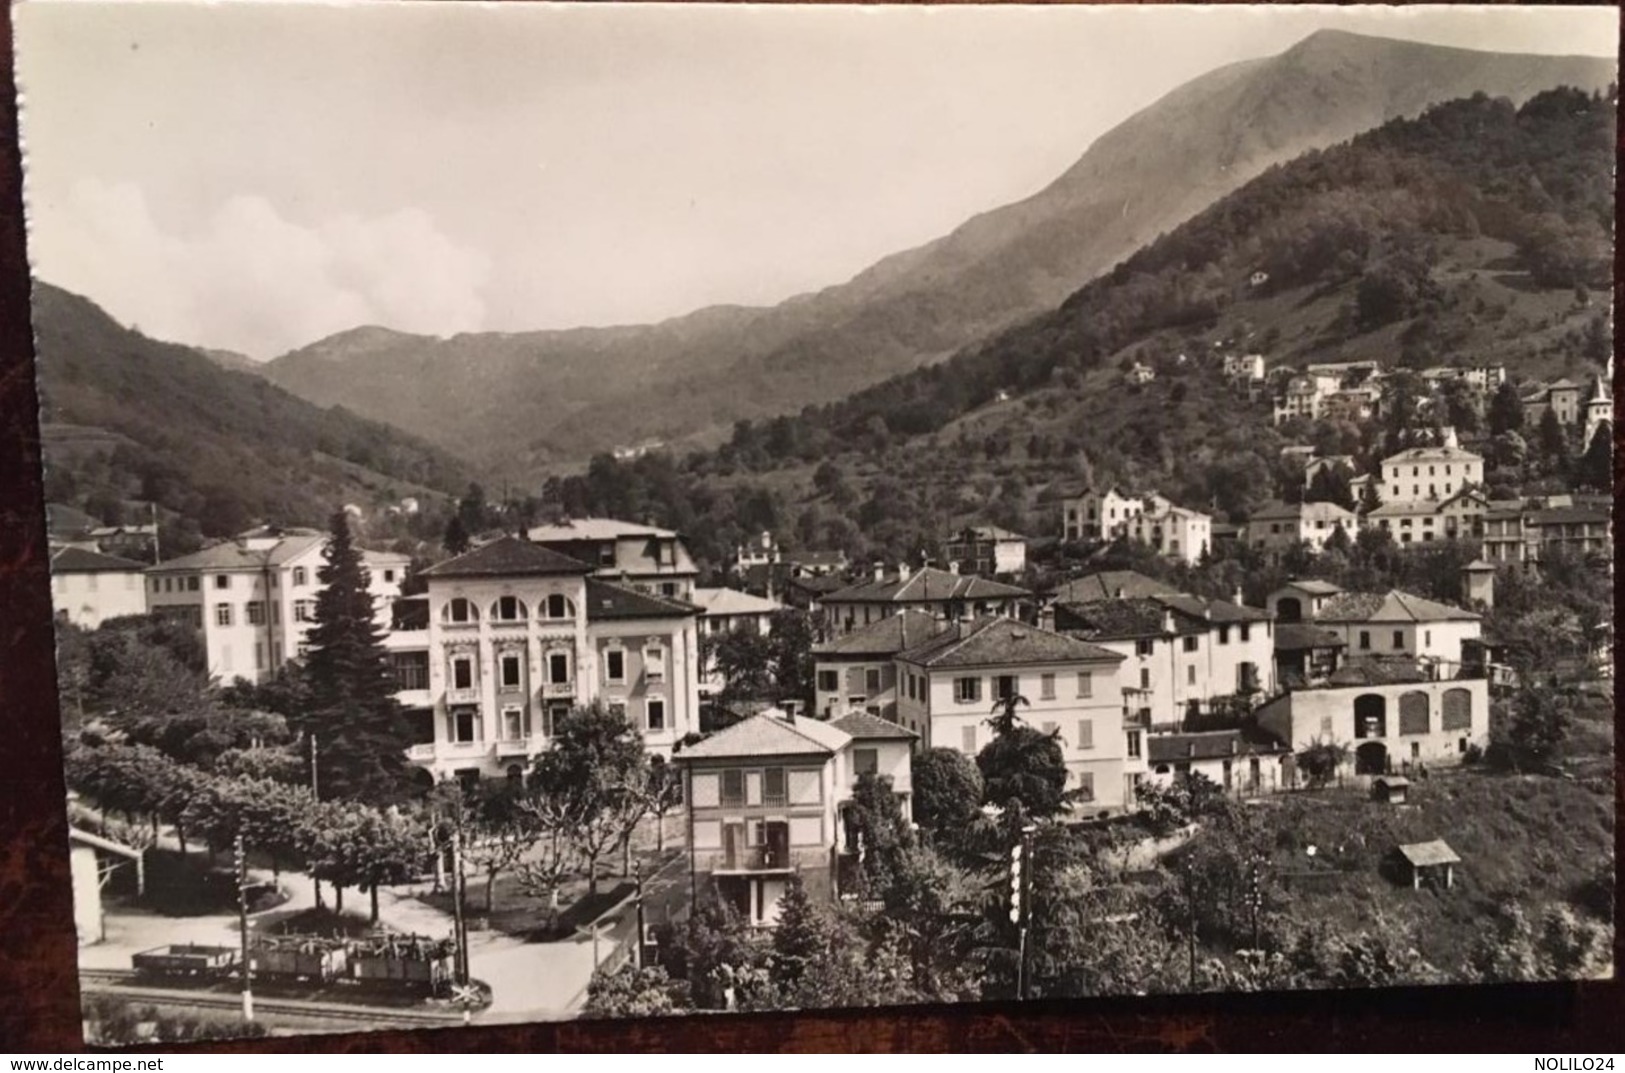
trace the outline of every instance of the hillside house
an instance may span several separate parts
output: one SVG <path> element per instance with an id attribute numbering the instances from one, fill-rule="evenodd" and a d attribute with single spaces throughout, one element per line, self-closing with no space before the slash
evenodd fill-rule
<path id="1" fill-rule="evenodd" d="M 1328 540 L 1340 527 L 1351 542 L 1358 535 L 1360 520 L 1355 513 L 1330 502 L 1321 502 L 1289 504 L 1276 500 L 1259 507 L 1248 520 L 1244 535 L 1247 545 L 1276 560 L 1302 544 L 1317 553 L 1323 550 Z"/>
<path id="2" fill-rule="evenodd" d="M 1573 427 L 1585 417 L 1587 391 L 1585 387 L 1567 378 L 1561 378 L 1547 383 L 1538 383 L 1525 388 L 1522 398 L 1526 428 L 1537 429 L 1547 410 L 1554 413 L 1558 422 L 1565 427 Z"/>
<path id="3" fill-rule="evenodd" d="M 186 622 L 200 632 L 210 675 L 224 681 L 264 682 L 288 661 L 303 656 L 314 617 L 328 535 L 317 530 L 263 526 L 199 551 L 146 568 L 146 600 L 149 612 Z M 386 631 L 410 561 L 406 555 L 362 550 L 378 626 Z"/>
<path id="4" fill-rule="evenodd" d="M 1382 477 L 1381 491 L 1385 504 L 1424 500 L 1445 501 L 1463 488 L 1482 484 L 1484 473 L 1483 457 L 1455 446 L 1428 446 L 1410 448 L 1383 460 L 1380 469 Z"/>
<path id="5" fill-rule="evenodd" d="M 1344 591 L 1339 585 L 1319 579 L 1294 579 L 1266 597 L 1266 607 L 1278 623 L 1291 623 L 1314 619 L 1331 599 Z"/>
<path id="6" fill-rule="evenodd" d="M 959 571 L 986 576 L 1007 576 L 1019 574 L 1025 570 L 1027 561 L 1027 537 L 993 525 L 967 527 L 943 540 L 943 553 L 947 561 L 956 565 Z"/>
<path id="7" fill-rule="evenodd" d="M 1261 382 L 1266 378 L 1265 360 L 1262 354 L 1253 353 L 1244 355 L 1228 354 L 1224 356 L 1222 366 L 1223 374 L 1227 380 L 1246 383 Z"/>
<path id="8" fill-rule="evenodd" d="M 147 614 L 145 565 L 139 562 L 77 547 L 64 547 L 52 553 L 49 566 L 52 580 L 52 604 L 56 617 L 84 629 L 93 630 L 109 619 L 125 616 Z"/>
<path id="9" fill-rule="evenodd" d="M 815 711 L 820 719 L 834 719 L 851 712 L 862 712 L 897 723 L 898 719 L 896 691 L 897 671 L 895 660 L 900 653 L 920 645 L 946 628 L 946 622 L 920 610 L 906 610 L 851 632 L 816 645 L 813 650 L 815 669 Z M 913 732 L 924 733 L 924 726 L 905 724 Z"/>
<path id="10" fill-rule="evenodd" d="M 679 752 L 674 759 L 683 772 L 691 874 L 710 877 L 719 896 L 755 925 L 770 926 L 777 921 L 778 903 L 796 874 L 814 897 L 833 897 L 838 856 L 847 849 L 842 811 L 859 776 L 866 771 L 889 777 L 907 818 L 911 813 L 911 734 L 893 725 L 863 717 L 828 723 L 771 709 L 729 727 Z"/>
<path id="11" fill-rule="evenodd" d="M 1121 534 L 1123 525 L 1134 515 L 1145 510 L 1145 496 L 1126 494 L 1115 485 L 1101 490 L 1089 488 L 1075 496 L 1063 499 L 1063 538 L 1068 541 L 1082 541 L 1105 542 Z"/>
<path id="12" fill-rule="evenodd" d="M 1196 773 L 1210 779 L 1227 793 L 1248 796 L 1279 791 L 1287 786 L 1286 765 L 1290 752 L 1283 743 L 1272 736 L 1255 730 L 1227 729 L 1214 731 L 1152 735 L 1147 742 L 1149 772 L 1146 779 L 1154 785 L 1169 786 Z"/>
<path id="13" fill-rule="evenodd" d="M 1316 625 L 1336 633 L 1345 643 L 1351 661 L 1370 656 L 1405 657 L 1435 664 L 1441 677 L 1453 676 L 1463 663 L 1463 642 L 1480 637 L 1481 617 L 1474 612 L 1392 589 L 1386 593 L 1344 592 L 1326 601 L 1313 620 Z"/>
<path id="14" fill-rule="evenodd" d="M 1489 509 L 1489 500 L 1477 487 L 1467 487 L 1444 499 L 1406 499 L 1384 502 L 1366 514 L 1366 524 L 1390 533 L 1396 543 L 1402 544 L 1430 542 L 1436 540 L 1466 540 L 1482 542 L 1485 535 L 1485 519 Z"/>
<path id="15" fill-rule="evenodd" d="M 1548 496 L 1490 502 L 1483 517 L 1483 558 L 1494 564 L 1519 563 L 1538 563 L 1545 552 L 1556 549 L 1587 556 L 1612 555 L 1612 519 L 1608 497 Z"/>
<path id="16" fill-rule="evenodd" d="M 1212 546 L 1211 516 L 1201 512 L 1177 506 L 1160 497 L 1149 497 L 1145 510 L 1131 517 L 1123 526 L 1123 535 L 1129 539 L 1146 545 L 1165 557 L 1196 564 Z"/>
<path id="17" fill-rule="evenodd" d="M 818 605 L 827 613 L 829 628 L 837 637 L 906 610 L 917 610 L 952 623 L 990 615 L 1015 617 L 1032 595 L 1025 589 L 979 577 L 929 567 L 913 570 L 904 563 L 890 576 L 878 563 L 870 580 L 852 584 L 822 597 Z"/>
<path id="18" fill-rule="evenodd" d="M 418 628 L 393 630 L 388 639 L 401 700 L 418 738 L 407 754 L 429 781 L 454 776 L 468 783 L 483 777 L 520 778 L 550 741 L 556 721 L 576 706 L 600 701 L 629 720 L 649 751 L 669 756 L 678 740 L 698 727 L 699 681 L 697 626 L 699 608 L 600 579 L 591 565 L 511 535 L 428 568 L 422 575 L 427 585 L 424 613 L 413 622 Z"/>
<path id="19" fill-rule="evenodd" d="M 1280 687 L 1287 690 L 1323 683 L 1337 670 L 1347 649 L 1347 645 L 1338 632 L 1303 622 L 1278 622 L 1274 626 L 1274 647 L 1276 680 Z"/>
<path id="20" fill-rule="evenodd" d="M 1125 657 L 1107 648 L 1008 619 L 986 618 L 954 626 L 896 657 L 898 723 L 924 728 L 922 747 L 950 747 L 973 759 L 994 737 L 988 721 L 999 702 L 1015 694 L 1029 701 L 1017 711 L 1022 722 L 1044 731 L 1058 730 L 1069 777 L 1068 789 L 1078 792 L 1081 812 L 1114 811 L 1133 807 L 1135 785 L 1144 771 L 1143 725 L 1129 726 L 1117 672 Z"/>
<path id="21" fill-rule="evenodd" d="M 668 529 L 605 518 L 583 518 L 529 529 L 527 539 L 549 550 L 590 565 L 595 576 L 654 595 L 670 599 L 691 601 L 698 570 L 681 535 Z"/>
<path id="22" fill-rule="evenodd" d="M 1149 577 L 1135 571 L 1121 570 L 1117 571 L 1102 571 L 1069 580 L 1045 595 L 1048 603 L 1084 603 L 1128 597 L 1146 597 L 1177 594 L 1178 589 L 1172 585 Z"/>

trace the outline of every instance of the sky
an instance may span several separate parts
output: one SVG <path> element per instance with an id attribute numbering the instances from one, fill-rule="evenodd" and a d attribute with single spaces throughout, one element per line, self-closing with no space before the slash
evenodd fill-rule
<path id="1" fill-rule="evenodd" d="M 1615 8 L 1034 6 L 873 7 L 665 4 L 292 3 L 27 0 L 14 9 L 31 257 L 37 277 L 86 295 L 148 335 L 267 358 L 363 323 L 434 335 L 651 322 L 717 303 L 762 304 L 843 282 L 882 257 L 943 235 L 971 216 L 1035 193 L 1071 165 L 1097 136 L 1187 80 L 1227 63 L 1278 53 L 1321 27 L 1489 50 L 1615 56 L 1619 33 Z"/>

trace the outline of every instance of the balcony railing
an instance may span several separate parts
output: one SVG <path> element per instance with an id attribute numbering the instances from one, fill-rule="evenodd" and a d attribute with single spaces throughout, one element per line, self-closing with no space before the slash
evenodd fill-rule
<path id="1" fill-rule="evenodd" d="M 436 752 L 436 743 L 430 742 L 410 746 L 408 750 L 408 757 L 413 760 L 432 760 Z"/>
<path id="2" fill-rule="evenodd" d="M 737 849 L 724 854 L 716 870 L 741 872 L 752 871 L 789 871 L 792 866 L 787 847 L 760 846 Z"/>
<path id="3" fill-rule="evenodd" d="M 565 682 L 546 682 L 542 688 L 542 696 L 549 698 L 569 698 L 575 696 L 575 684 L 572 680 Z"/>
<path id="4" fill-rule="evenodd" d="M 523 738 L 499 740 L 496 744 L 496 753 L 498 757 L 525 756 L 538 749 L 533 739 Z"/>
<path id="5" fill-rule="evenodd" d="M 480 691 L 476 686 L 466 688 L 448 688 L 445 695 L 446 703 L 450 705 L 471 704 L 477 704 L 480 700 Z"/>

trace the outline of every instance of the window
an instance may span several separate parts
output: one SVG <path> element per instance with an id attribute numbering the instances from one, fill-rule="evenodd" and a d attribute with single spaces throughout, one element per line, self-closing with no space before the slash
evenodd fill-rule
<path id="1" fill-rule="evenodd" d="M 568 683 L 570 679 L 569 666 L 569 654 L 556 651 L 548 654 L 549 681 L 556 684 Z"/>
<path id="2" fill-rule="evenodd" d="M 252 601 L 245 605 L 248 624 L 257 626 L 264 625 L 266 621 L 265 604 L 260 601 Z"/>
<path id="3" fill-rule="evenodd" d="M 514 622 L 523 621 L 527 615 L 527 610 L 523 602 L 511 595 L 506 595 L 498 598 L 492 609 L 492 619 L 496 622 Z"/>
<path id="4" fill-rule="evenodd" d="M 1081 671 L 1077 673 L 1077 697 L 1082 698 L 1092 697 L 1093 693 L 1092 688 L 1092 672 L 1086 671 Z"/>
<path id="5" fill-rule="evenodd" d="M 1136 655 L 1142 657 L 1148 657 L 1152 655 L 1154 651 L 1154 639 L 1146 638 L 1136 640 Z"/>
<path id="6" fill-rule="evenodd" d="M 1055 699 L 1055 675 L 1052 673 L 1041 674 L 1040 691 L 1041 699 L 1050 700 Z"/>
<path id="7" fill-rule="evenodd" d="M 613 682 L 625 682 L 625 653 L 617 649 L 606 650 L 605 657 L 605 669 L 606 681 Z"/>
<path id="8" fill-rule="evenodd" d="M 215 582 L 215 589 L 220 590 L 230 589 L 230 579 L 229 575 L 216 575 Z"/>
<path id="9" fill-rule="evenodd" d="M 821 692 L 837 692 L 839 688 L 839 675 L 838 671 L 820 670 L 817 674 L 817 689 Z M 910 679 L 912 684 L 912 675 Z"/>
<path id="10" fill-rule="evenodd" d="M 393 583 L 395 579 L 395 571 L 392 569 L 386 569 L 383 573 L 383 580 L 387 583 Z"/>
<path id="11" fill-rule="evenodd" d="M 1078 800 L 1091 803 L 1094 799 L 1094 772 L 1078 772 L 1078 790 L 1077 794 Z"/>
<path id="12" fill-rule="evenodd" d="M 314 615 L 316 600 L 295 600 L 293 606 L 294 618 L 295 622 L 307 622 L 314 621 Z"/>
<path id="13" fill-rule="evenodd" d="M 459 708 L 452 715 L 452 736 L 454 742 L 467 743 L 477 740 L 477 716 L 474 710 L 470 708 Z"/>
<path id="14" fill-rule="evenodd" d="M 1142 753 L 1142 740 L 1140 731 L 1129 731 L 1127 734 L 1127 756 L 1131 758 L 1139 758 Z"/>
<path id="15" fill-rule="evenodd" d="M 232 625 L 232 609 L 230 604 L 226 603 L 216 604 L 215 615 L 216 625 L 228 627 Z"/>
<path id="16" fill-rule="evenodd" d="M 1358 647 L 1362 650 L 1369 650 L 1371 647 L 1371 636 L 1369 631 L 1359 631 L 1359 643 Z"/>
<path id="17" fill-rule="evenodd" d="M 660 595 L 667 598 L 675 598 L 677 595 L 677 584 L 673 582 L 662 582 L 660 585 Z"/>
<path id="18" fill-rule="evenodd" d="M 474 681 L 473 664 L 472 658 L 467 656 L 457 656 L 452 661 L 452 689 L 464 690 L 473 688 Z"/>
<path id="19" fill-rule="evenodd" d="M 607 708 L 611 715 L 622 721 L 627 721 L 627 702 L 623 700 L 613 700 L 608 702 Z"/>
<path id="20" fill-rule="evenodd" d="M 563 594 L 550 594 L 546 602 L 546 616 L 551 619 L 561 619 L 573 616 L 569 600 Z"/>
<path id="21" fill-rule="evenodd" d="M 1226 646 L 1229 642 L 1229 626 L 1220 626 L 1218 630 L 1218 643 Z"/>
<path id="22" fill-rule="evenodd" d="M 521 740 L 525 737 L 524 718 L 522 710 L 516 707 L 508 707 L 503 709 L 502 716 L 502 735 L 504 740 L 512 741 Z"/>
<path id="23" fill-rule="evenodd" d="M 866 693 L 872 696 L 881 692 L 882 688 L 881 682 L 882 678 L 881 669 L 877 667 L 870 667 L 865 669 L 865 685 Z"/>
<path id="24" fill-rule="evenodd" d="M 265 651 L 263 643 L 256 641 L 255 648 L 255 667 L 256 671 L 261 671 L 265 670 Z"/>
<path id="25" fill-rule="evenodd" d="M 763 785 L 764 805 L 775 807 L 784 807 L 788 802 L 786 770 L 781 767 L 766 768 L 763 773 Z"/>
<path id="26" fill-rule="evenodd" d="M 390 654 L 390 667 L 396 690 L 419 690 L 428 688 L 429 665 L 427 652 L 399 652 Z"/>
<path id="27" fill-rule="evenodd" d="M 200 587 L 200 579 L 196 576 L 191 576 L 186 579 L 186 591 L 193 592 L 199 591 Z"/>
<path id="28" fill-rule="evenodd" d="M 500 658 L 500 685 L 505 689 L 518 689 L 522 683 L 522 657 L 516 653 L 504 653 Z"/>
<path id="29" fill-rule="evenodd" d="M 465 598 L 457 597 L 448 602 L 444 612 L 444 617 L 447 622 L 455 624 L 462 624 L 477 622 L 477 612 L 473 604 Z"/>
<path id="30" fill-rule="evenodd" d="M 1196 683 L 1196 666 L 1193 664 L 1187 666 L 1187 685 L 1192 685 L 1193 687 Z"/>
<path id="31" fill-rule="evenodd" d="M 963 677 L 955 679 L 955 698 L 957 703 L 978 703 L 981 698 L 981 687 L 982 683 L 980 677 Z"/>
<path id="32" fill-rule="evenodd" d="M 878 750 L 874 748 L 861 748 L 853 751 L 854 776 L 878 773 Z"/>
<path id="33" fill-rule="evenodd" d="M 1182 645 L 1183 652 L 1192 653 L 1197 651 L 1199 642 L 1198 637 L 1194 635 L 1190 635 L 1183 638 Z"/>
<path id="34" fill-rule="evenodd" d="M 647 727 L 649 731 L 660 731 L 666 729 L 666 722 L 665 699 L 652 697 L 646 701 Z"/>
<path id="35" fill-rule="evenodd" d="M 724 806 L 740 806 L 744 804 L 745 786 L 744 772 L 739 769 L 727 769 L 722 772 L 720 803 Z"/>
<path id="36" fill-rule="evenodd" d="M 1394 630 L 1392 638 L 1392 646 L 1395 650 L 1404 648 L 1404 630 Z"/>
<path id="37" fill-rule="evenodd" d="M 1250 624 L 1242 624 L 1238 626 L 1239 641 L 1244 643 L 1250 641 Z"/>
<path id="38" fill-rule="evenodd" d="M 1002 675 L 995 678 L 996 698 L 1000 700 L 1008 699 L 1018 693 L 1018 677 L 1011 675 Z"/>
<path id="39" fill-rule="evenodd" d="M 1140 670 L 1140 690 L 1149 690 L 1151 687 L 1151 680 L 1150 671 L 1147 667 Z"/>
<path id="40" fill-rule="evenodd" d="M 305 586 L 308 582 L 308 573 L 306 567 L 295 567 L 292 571 L 292 586 Z"/>
<path id="41" fill-rule="evenodd" d="M 1429 630 L 1424 631 L 1424 647 L 1431 647 L 1431 631 Z"/>
<path id="42" fill-rule="evenodd" d="M 1094 749 L 1093 732 L 1093 721 L 1089 719 L 1078 720 L 1076 748 L 1081 749 Z"/>
<path id="43" fill-rule="evenodd" d="M 663 681 L 665 669 L 665 651 L 656 645 L 645 649 L 643 655 L 645 675 L 651 681 Z"/>
<path id="44" fill-rule="evenodd" d="M 977 754 L 977 732 L 975 726 L 968 726 L 961 729 L 961 749 L 964 754 L 973 757 Z"/>

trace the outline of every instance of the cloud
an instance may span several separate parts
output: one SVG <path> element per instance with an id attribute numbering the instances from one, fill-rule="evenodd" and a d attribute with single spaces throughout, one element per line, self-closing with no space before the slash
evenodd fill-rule
<path id="1" fill-rule="evenodd" d="M 30 242 L 39 277 L 88 296 L 124 322 L 135 323 L 149 336 L 270 357 L 354 326 L 375 324 L 411 332 L 443 334 L 484 328 L 487 308 L 482 293 L 490 273 L 489 258 L 442 233 L 428 214 L 415 208 L 373 217 L 342 215 L 308 226 L 289 220 L 266 198 L 245 193 L 222 202 L 193 233 L 175 234 L 160 225 L 140 188 L 132 184 L 82 179 L 59 201 L 30 205 Z"/>

